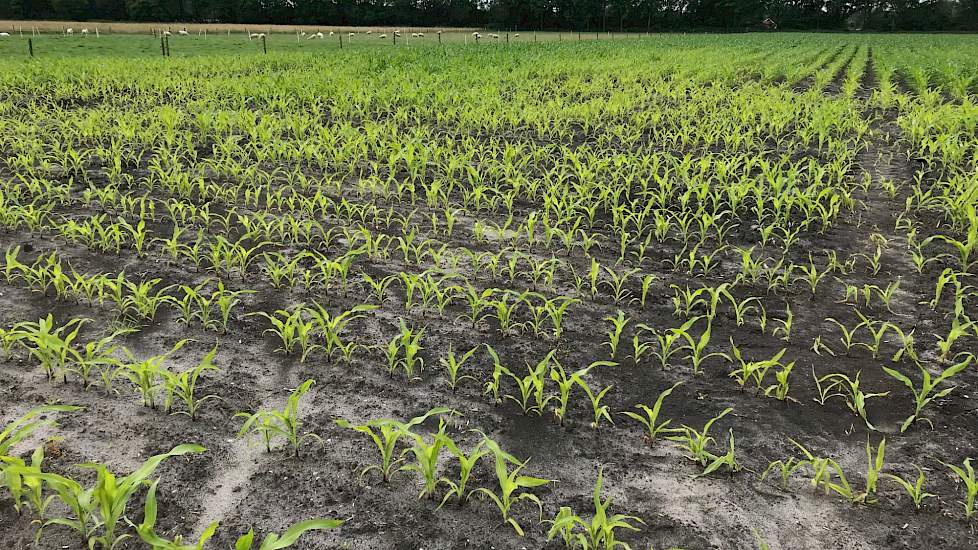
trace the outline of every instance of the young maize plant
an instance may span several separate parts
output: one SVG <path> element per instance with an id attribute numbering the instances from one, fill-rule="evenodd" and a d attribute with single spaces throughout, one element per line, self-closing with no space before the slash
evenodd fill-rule
<path id="1" fill-rule="evenodd" d="M 863 420 L 868 428 L 875 431 L 876 429 L 868 419 L 868 414 L 866 410 L 866 401 L 871 398 L 888 396 L 890 392 L 874 393 L 864 393 L 860 387 L 860 381 L 861 371 L 857 371 L 854 379 L 842 373 L 832 373 L 816 379 L 820 395 L 823 395 L 822 404 L 828 398 L 836 396 L 843 397 L 850 411 Z M 828 394 L 833 388 L 839 388 L 845 391 Z M 827 380 L 830 385 L 822 386 Z M 827 393 L 822 394 L 823 390 Z"/>
<path id="2" fill-rule="evenodd" d="M 263 312 L 257 312 L 249 313 L 248 316 L 263 316 L 272 324 L 272 328 L 264 329 L 263 334 L 271 332 L 281 341 L 281 347 L 275 350 L 290 355 L 294 352 L 297 344 L 301 350 L 300 363 L 304 362 L 308 355 L 320 346 L 311 342 L 314 334 L 315 322 L 311 320 L 305 320 L 302 315 L 308 310 L 301 305 L 293 308 L 291 312 L 287 310 L 276 310 L 273 315 Z"/>
<path id="3" fill-rule="evenodd" d="M 872 337 L 872 342 L 859 342 L 855 344 L 864 347 L 872 353 L 873 359 L 878 359 L 880 350 L 884 336 L 891 326 L 890 322 L 878 321 L 869 318 L 856 309 L 857 315 Z"/>
<path id="4" fill-rule="evenodd" d="M 811 293 L 811 300 L 815 300 L 817 288 L 820 282 L 830 273 L 829 269 L 819 272 L 810 254 L 809 255 L 809 265 L 800 265 L 796 268 L 805 275 L 797 278 L 796 281 L 801 281 L 805 283 Z"/>
<path id="5" fill-rule="evenodd" d="M 602 320 L 609 322 L 612 326 L 606 333 L 608 340 L 602 344 L 608 346 L 610 351 L 610 359 L 613 360 L 616 358 L 620 340 L 623 332 L 630 320 L 626 318 L 621 310 L 617 310 L 617 317 L 606 317 Z"/>
<path id="6" fill-rule="evenodd" d="M 725 466 L 728 472 L 733 473 L 741 471 L 744 468 L 736 461 L 735 440 L 732 428 L 728 430 L 729 436 L 728 440 L 729 444 L 727 452 L 722 455 L 711 455 L 712 459 L 702 473 L 693 477 L 703 477 L 708 475 L 719 469 L 721 466 Z"/>
<path id="7" fill-rule="evenodd" d="M 241 303 L 241 297 L 256 293 L 252 290 L 231 291 L 225 288 L 223 281 L 218 280 L 217 289 L 211 294 L 208 303 L 217 305 L 219 315 L 219 319 L 212 320 L 207 318 L 202 314 L 200 316 L 204 328 L 227 334 L 233 308 Z"/>
<path id="8" fill-rule="evenodd" d="M 848 357 L 852 348 L 857 345 L 854 339 L 857 332 L 866 325 L 866 321 L 865 320 L 856 325 L 852 330 L 847 329 L 841 322 L 833 318 L 827 318 L 826 321 L 830 322 L 839 327 L 843 335 L 839 338 L 845 349 L 845 353 Z M 822 347 L 831 355 L 836 355 L 827 345 Z M 815 349 L 816 353 L 818 353 L 819 349 Z"/>
<path id="9" fill-rule="evenodd" d="M 685 424 L 675 432 L 682 435 L 667 436 L 667 439 L 678 443 L 689 453 L 688 458 L 696 462 L 705 468 L 718 457 L 708 451 L 709 446 L 716 441 L 709 435 L 709 431 L 714 423 L 733 411 L 733 408 L 727 408 L 718 415 L 707 421 L 702 430 L 697 430 Z"/>
<path id="10" fill-rule="evenodd" d="M 600 404 L 605 395 L 615 386 L 609 385 L 595 394 L 587 382 L 582 378 L 578 378 L 574 380 L 580 388 L 584 391 L 588 398 L 592 409 L 593 419 L 590 425 L 592 429 L 597 429 L 602 419 L 605 419 L 610 424 L 614 425 L 609 406 Z M 612 366 L 617 366 L 617 364 L 612 363 Z"/>
<path id="11" fill-rule="evenodd" d="M 877 502 L 875 496 L 881 472 L 884 466 L 886 439 L 882 439 L 874 451 L 867 436 L 866 450 L 867 462 L 867 475 L 866 488 L 864 492 L 859 494 L 856 501 L 863 504 L 869 504 Z"/>
<path id="12" fill-rule="evenodd" d="M 138 537 L 153 550 L 204 550 L 205 544 L 216 534 L 219 524 L 215 521 L 207 527 L 195 543 L 185 543 L 182 536 L 178 535 L 172 540 L 166 539 L 156 533 L 155 528 L 158 516 L 157 491 L 159 479 L 150 484 L 144 507 L 144 519 L 140 524 L 135 526 Z M 304 521 L 296 524 L 281 534 L 269 533 L 258 546 L 257 550 L 281 550 L 293 546 L 303 534 L 315 530 L 330 530 L 338 528 L 343 524 L 342 520 L 317 519 Z M 254 531 L 249 529 L 249 532 L 237 538 L 234 550 L 251 550 L 254 546 Z"/>
<path id="13" fill-rule="evenodd" d="M 132 535 L 126 534 L 117 535 L 118 522 L 126 515 L 126 509 L 135 494 L 145 485 L 161 463 L 170 458 L 193 453 L 202 453 L 207 450 L 200 445 L 184 444 L 175 447 L 169 452 L 150 457 L 138 469 L 123 477 L 117 476 L 103 464 L 85 464 L 81 466 L 95 471 L 96 478 L 93 486 L 84 488 L 75 480 L 53 473 L 24 473 L 42 480 L 58 497 L 72 515 L 49 520 L 43 524 L 42 528 L 51 525 L 61 525 L 75 530 L 84 540 L 88 548 L 100 547 L 104 550 L 111 550 Z"/>
<path id="14" fill-rule="evenodd" d="M 29 462 L 17 457 L 6 457 L 0 456 L 0 487 L 6 487 L 13 501 L 15 511 L 21 515 L 25 506 L 29 510 L 33 511 L 36 518 L 33 523 L 43 525 L 45 521 L 46 512 L 54 497 L 50 495 L 45 497 L 43 483 L 35 474 L 42 473 L 41 466 L 44 460 L 45 446 L 39 446 L 33 451 Z M 37 544 L 42 530 L 39 528 L 36 534 L 35 546 Z M 48 441 L 55 441 L 59 438 L 52 438 Z"/>
<path id="15" fill-rule="evenodd" d="M 420 344 L 420 340 L 425 331 L 425 327 L 417 331 L 408 328 L 403 318 L 399 318 L 399 333 L 389 341 L 385 350 L 385 355 L 388 365 L 389 374 L 392 378 L 398 368 L 403 369 L 408 382 L 421 379 L 415 375 L 415 371 L 423 371 L 424 361 L 420 354 L 423 348 Z"/>
<path id="16" fill-rule="evenodd" d="M 352 321 L 366 317 L 362 313 L 376 310 L 380 306 L 370 305 L 358 305 L 349 310 L 333 315 L 328 312 L 323 306 L 314 302 L 315 308 L 307 310 L 311 317 L 311 321 L 315 324 L 317 329 L 325 338 L 325 344 L 322 346 L 328 357 L 332 357 L 334 349 L 343 349 L 344 345 L 341 339 L 341 334 Z"/>
<path id="17" fill-rule="evenodd" d="M 499 325 L 500 334 L 504 337 L 512 333 L 520 327 L 514 320 L 514 313 L 525 300 L 530 291 L 520 294 L 510 291 L 505 291 L 500 299 L 491 301 L 490 304 L 494 312 L 487 315 L 496 319 Z M 514 303 L 508 302 L 511 296 L 516 296 Z"/>
<path id="18" fill-rule="evenodd" d="M 634 420 L 643 426 L 647 430 L 645 435 L 651 447 L 660 434 L 664 434 L 675 433 L 680 430 L 668 427 L 672 421 L 666 420 L 660 423 L 658 419 L 665 398 L 669 396 L 682 382 L 677 383 L 661 392 L 655 402 L 652 409 L 641 403 L 635 406 L 644 413 L 644 416 L 634 412 L 628 411 L 624 411 L 620 413 Z"/>
<path id="19" fill-rule="evenodd" d="M 612 503 L 612 497 L 601 500 L 601 491 L 603 479 L 603 467 L 601 467 L 593 491 L 594 513 L 590 521 L 586 521 L 573 512 L 570 507 L 561 507 L 554 519 L 547 522 L 552 524 L 546 539 L 550 541 L 559 536 L 567 548 L 579 548 L 583 550 L 613 550 L 620 548 L 631 550 L 631 546 L 617 539 L 615 532 L 620 529 L 635 531 L 640 529 L 632 523 L 644 524 L 643 520 L 635 516 L 620 514 L 609 514 L 608 510 Z"/>
<path id="20" fill-rule="evenodd" d="M 121 366 L 120 361 L 115 358 L 115 352 L 122 346 L 112 343 L 116 338 L 134 332 L 133 328 L 125 328 L 115 331 L 101 339 L 87 342 L 76 357 L 76 363 L 67 367 L 68 372 L 74 374 L 82 383 L 86 390 L 90 388 L 96 383 L 95 378 L 96 372 L 101 379 L 107 394 L 111 393 L 112 379 L 118 376 L 118 370 Z"/>
<path id="21" fill-rule="evenodd" d="M 218 349 L 216 345 L 201 361 L 197 366 L 179 373 L 175 373 L 165 370 L 160 371 L 166 396 L 165 403 L 165 411 L 170 413 L 175 396 L 185 405 L 186 410 L 173 412 L 172 414 L 183 414 L 189 416 L 192 421 L 197 419 L 198 412 L 206 401 L 213 399 L 220 399 L 219 395 L 211 394 L 199 398 L 195 396 L 200 376 L 206 371 L 222 372 L 213 364 L 213 360 L 217 353 Z"/>
<path id="22" fill-rule="evenodd" d="M 915 466 L 918 473 L 917 479 L 913 482 L 894 474 L 884 473 L 883 475 L 900 485 L 911 499 L 914 504 L 916 510 L 920 510 L 923 502 L 926 498 L 930 498 L 937 495 L 926 492 L 925 487 L 925 474 L 919 466 Z"/>
<path id="23" fill-rule="evenodd" d="M 939 360 L 943 363 L 947 361 L 951 355 L 953 345 L 962 337 L 968 335 L 973 331 L 978 332 L 978 323 L 967 318 L 964 314 L 963 298 L 959 298 L 956 302 L 954 316 L 950 330 L 946 336 L 937 335 L 937 344 L 939 351 Z"/>
<path id="24" fill-rule="evenodd" d="M 724 290 L 724 295 L 728 297 L 732 308 L 735 314 L 735 319 L 737 326 L 743 326 L 746 322 L 748 313 L 759 311 L 762 307 L 760 298 L 756 297 L 749 297 L 739 301 L 734 298 L 728 291 Z"/>
<path id="25" fill-rule="evenodd" d="M 786 364 L 782 364 L 780 370 L 775 373 L 776 384 L 770 385 L 764 389 L 765 396 L 772 397 L 781 401 L 791 401 L 797 403 L 798 401 L 788 395 L 789 389 L 789 378 L 796 362 L 793 361 Z"/>
<path id="26" fill-rule="evenodd" d="M 831 491 L 836 493 L 852 503 L 860 503 L 865 502 L 865 494 L 856 493 L 849 483 L 840 465 L 835 461 L 829 458 L 817 457 L 801 444 L 795 440 L 788 438 L 804 454 L 805 459 L 801 462 L 810 467 L 812 471 L 811 487 L 816 491 L 821 487 L 827 496 Z M 870 453 L 870 468 L 871 472 L 876 465 Z M 875 491 L 875 480 L 878 479 L 879 470 L 877 469 L 874 474 L 870 473 L 871 476 L 875 475 L 873 482 Z M 838 483 L 832 482 L 833 474 L 838 479 Z M 880 470 L 882 467 L 882 459 L 880 454 Z"/>
<path id="27" fill-rule="evenodd" d="M 362 273 L 362 276 L 369 290 L 373 293 L 373 297 L 376 299 L 377 305 L 383 305 L 387 291 L 387 290 L 394 281 L 398 279 L 398 276 L 394 275 L 390 275 L 380 278 L 374 278 L 366 273 Z"/>
<path id="28" fill-rule="evenodd" d="M 120 280 L 107 279 L 106 284 L 118 286 L 124 285 L 124 288 L 118 288 L 111 291 L 118 297 L 124 292 L 125 296 L 115 301 L 119 312 L 120 319 L 126 320 L 151 322 L 155 318 L 159 308 L 168 301 L 167 293 L 173 285 L 157 289 L 160 279 L 153 279 L 137 283 L 126 280 L 121 280 L 121 273 Z"/>
<path id="29" fill-rule="evenodd" d="M 781 490 L 787 491 L 790 478 L 796 470 L 804 466 L 808 465 L 808 461 L 800 461 L 794 457 L 789 457 L 787 461 L 779 459 L 771 462 L 762 474 L 760 478 L 762 482 L 772 471 L 777 471 L 781 479 Z"/>
<path id="30" fill-rule="evenodd" d="M 72 319 L 60 327 L 55 328 L 55 323 L 52 315 L 48 314 L 46 318 L 40 319 L 36 323 L 32 322 L 19 323 L 14 327 L 13 332 L 32 357 L 36 359 L 43 369 L 49 381 L 59 376 L 66 383 L 70 365 L 77 363 L 78 353 L 72 346 L 82 327 L 89 319 Z"/>
<path id="31" fill-rule="evenodd" d="M 451 439 L 445 433 L 445 423 L 443 418 L 439 418 L 439 425 L 438 430 L 432 437 L 431 443 L 426 442 L 424 436 L 408 431 L 404 433 L 413 441 L 410 447 L 404 450 L 401 455 L 402 462 L 404 456 L 409 454 L 413 456 L 414 462 L 400 467 L 398 471 L 413 471 L 422 479 L 423 485 L 418 497 L 419 499 L 423 498 L 434 499 L 440 478 L 437 471 L 439 456 L 442 450 Z"/>
<path id="32" fill-rule="evenodd" d="M 694 339 L 688 332 L 682 332 L 681 335 L 687 342 L 686 348 L 691 353 L 685 358 L 691 361 L 693 368 L 693 374 L 698 375 L 702 373 L 702 369 L 704 362 L 713 357 L 720 357 L 726 359 L 729 363 L 731 360 L 727 354 L 719 352 L 707 353 L 706 348 L 710 342 L 712 329 L 712 323 L 708 322 L 706 329 L 698 339 Z"/>
<path id="33" fill-rule="evenodd" d="M 787 351 L 786 347 L 781 350 L 770 359 L 758 361 L 745 361 L 740 350 L 733 341 L 732 336 L 730 342 L 733 357 L 741 364 L 740 368 L 731 372 L 729 376 L 736 379 L 742 391 L 745 387 L 746 383 L 750 381 L 754 382 L 758 391 L 763 390 L 763 383 L 767 373 L 772 368 L 780 366 L 789 374 L 794 363 L 790 363 L 791 367 L 783 365 L 781 359 Z M 785 383 L 786 385 L 787 374 L 785 374 Z M 785 394 L 787 389 L 785 386 Z"/>
<path id="34" fill-rule="evenodd" d="M 380 454 L 380 464 L 370 465 L 360 471 L 359 478 L 376 469 L 381 474 L 384 482 L 389 483 L 397 465 L 403 461 L 403 457 L 395 458 L 396 446 L 401 437 L 411 434 L 411 428 L 426 421 L 429 417 L 452 413 L 452 409 L 444 408 L 433 408 L 423 415 L 410 419 L 407 423 L 385 418 L 371 420 L 361 425 L 354 425 L 344 419 L 336 420 L 337 425 L 345 429 L 351 429 L 368 435 L 374 443 Z"/>
<path id="35" fill-rule="evenodd" d="M 553 396 L 545 394 L 545 383 L 547 378 L 548 368 L 553 361 L 557 350 L 553 350 L 534 366 L 527 364 L 527 375 L 522 377 L 509 372 L 505 373 L 513 379 L 519 392 L 517 396 L 509 395 L 504 395 L 504 399 L 510 399 L 519 405 L 525 415 L 534 412 L 538 415 L 542 415 Z M 531 399 L 536 402 L 531 404 Z"/>
<path id="36" fill-rule="evenodd" d="M 917 366 L 921 374 L 921 383 L 919 388 L 915 387 L 913 381 L 907 376 L 892 368 L 882 366 L 883 370 L 890 376 L 903 384 L 910 390 L 914 397 L 914 412 L 901 424 L 901 433 L 905 432 L 914 423 L 919 420 L 926 422 L 933 428 L 933 424 L 929 419 L 920 416 L 923 409 L 933 400 L 945 397 L 954 390 L 955 386 L 948 387 L 934 392 L 941 384 L 956 376 L 969 367 L 974 357 L 969 355 L 964 361 L 943 370 L 940 375 L 934 377 L 927 368 L 917 362 Z"/>
<path id="37" fill-rule="evenodd" d="M 511 371 L 502 365 L 499 357 L 496 351 L 489 344 L 485 344 L 487 351 L 490 355 L 493 361 L 493 370 L 490 381 L 485 384 L 484 395 L 492 395 L 493 402 L 497 404 L 501 403 L 503 399 L 500 395 L 500 385 L 502 375 L 513 376 Z"/>
<path id="38" fill-rule="evenodd" d="M 658 349 L 652 353 L 659 361 L 660 365 L 663 370 L 668 370 L 670 366 L 670 361 L 673 356 L 683 350 L 685 346 L 676 346 L 677 343 L 683 340 L 688 340 L 687 337 L 688 332 L 696 322 L 704 317 L 698 316 L 689 319 L 678 328 L 672 328 L 661 332 L 644 324 L 638 325 L 638 329 L 645 331 L 652 332 L 658 345 Z"/>
<path id="39" fill-rule="evenodd" d="M 672 297 L 672 301 L 674 308 L 674 315 L 677 316 L 689 317 L 696 308 L 703 306 L 707 306 L 708 302 L 702 296 L 707 293 L 707 288 L 703 287 L 693 291 L 688 288 L 682 288 L 674 284 L 669 286 L 676 294 Z M 715 309 L 710 308 L 711 315 Z"/>
<path id="40" fill-rule="evenodd" d="M 962 503 L 965 509 L 965 514 L 966 518 L 970 518 L 974 516 L 976 512 L 975 502 L 978 495 L 978 480 L 974 468 L 971 464 L 972 459 L 969 457 L 964 460 L 962 467 L 942 462 L 941 463 L 953 471 L 957 476 L 965 485 L 966 493 L 965 499 Z"/>
<path id="41" fill-rule="evenodd" d="M 325 451 L 325 441 L 315 433 L 309 432 L 301 433 L 303 423 L 299 420 L 298 413 L 299 401 L 303 395 L 309 391 L 315 380 L 309 379 L 292 391 L 287 399 L 285 407 L 281 410 L 259 411 L 254 413 L 238 412 L 233 417 L 243 417 L 245 421 L 238 433 L 238 437 L 244 437 L 252 433 L 258 433 L 262 438 L 267 452 L 271 452 L 271 441 L 274 436 L 280 436 L 286 439 L 292 450 L 292 457 L 298 457 L 302 443 L 307 439 L 311 439 L 320 443 Z"/>
<path id="42" fill-rule="evenodd" d="M 459 468 L 459 477 L 457 483 L 444 477 L 440 478 L 439 482 L 445 484 L 449 489 L 444 496 L 438 508 L 443 507 L 450 499 L 455 498 L 459 506 L 463 505 L 468 498 L 467 486 L 472 470 L 482 457 L 490 453 L 485 443 L 485 439 L 479 441 L 468 455 L 459 449 L 453 440 L 446 438 L 445 446 L 458 462 Z"/>
<path id="43" fill-rule="evenodd" d="M 210 300 L 201 293 L 202 288 L 208 284 L 211 280 L 206 280 L 195 286 L 181 285 L 178 287 L 183 293 L 183 298 L 178 298 L 172 295 L 166 297 L 167 303 L 177 311 L 181 315 L 178 320 L 188 325 L 192 323 L 195 318 L 199 318 L 204 325 L 210 321 L 212 309 Z"/>
<path id="44" fill-rule="evenodd" d="M 127 378 L 139 394 L 145 407 L 156 408 L 156 396 L 162 382 L 165 377 L 163 363 L 168 357 L 182 348 L 189 340 L 185 339 L 178 342 L 168 352 L 141 360 L 137 359 L 127 348 L 123 348 L 123 352 L 127 355 L 129 362 L 123 364 L 118 371 L 119 375 Z M 169 412 L 169 400 L 165 412 Z"/>
<path id="45" fill-rule="evenodd" d="M 12 497 L 15 510 L 20 513 L 24 504 L 21 496 L 28 496 L 27 504 L 41 517 L 47 504 L 40 498 L 40 487 L 27 474 L 39 472 L 40 462 L 43 458 L 43 447 L 39 447 L 32 457 L 30 465 L 12 454 L 13 446 L 24 440 L 38 429 L 57 426 L 55 419 L 43 418 L 49 414 L 80 411 L 80 407 L 61 405 L 46 405 L 32 409 L 6 426 L 0 433 L 0 488 L 6 488 Z M 30 472 L 17 473 L 17 468 L 30 470 Z M 36 498 L 29 498 L 32 494 Z"/>
<path id="46" fill-rule="evenodd" d="M 445 369 L 448 380 L 447 384 L 454 394 L 456 393 L 458 386 L 463 380 L 468 379 L 474 382 L 478 381 L 475 377 L 468 375 L 460 375 L 460 372 L 465 363 L 470 360 L 472 356 L 480 347 L 477 346 L 464 353 L 460 356 L 456 356 L 452 349 L 452 345 L 450 342 L 446 357 L 438 359 L 440 363 Z"/>
<path id="47" fill-rule="evenodd" d="M 496 442 L 484 436 L 485 445 L 494 456 L 495 466 L 495 473 L 499 487 L 499 494 L 488 488 L 480 487 L 470 492 L 470 496 L 475 493 L 481 494 L 488 498 L 496 505 L 502 516 L 503 522 L 512 526 L 518 536 L 524 536 L 524 530 L 513 515 L 513 505 L 521 501 L 529 501 L 537 505 L 542 521 L 542 504 L 537 496 L 524 490 L 547 485 L 551 480 L 521 475 L 521 471 L 526 467 L 528 461 L 521 461 L 502 450 Z"/>

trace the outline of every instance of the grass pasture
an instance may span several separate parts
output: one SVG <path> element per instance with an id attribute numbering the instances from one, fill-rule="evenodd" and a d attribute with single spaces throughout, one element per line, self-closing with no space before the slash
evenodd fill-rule
<path id="1" fill-rule="evenodd" d="M 459 31 L 439 46 L 434 35 L 391 43 L 363 32 L 343 44 L 274 32 L 265 53 L 244 35 L 170 37 L 172 57 L 162 59 L 158 37 L 120 34 L 35 37 L 36 57 L 26 56 L 26 37 L 0 38 L 0 250 L 0 438 L 0 548 L 60 549 L 284 549 L 265 535 L 301 532 L 292 548 L 411 549 L 967 549 L 975 547 L 978 443 L 978 176 L 978 44 L 973 36 L 800 34 L 662 35 L 577 40 L 570 34 L 492 40 L 485 30 L 479 44 Z"/>

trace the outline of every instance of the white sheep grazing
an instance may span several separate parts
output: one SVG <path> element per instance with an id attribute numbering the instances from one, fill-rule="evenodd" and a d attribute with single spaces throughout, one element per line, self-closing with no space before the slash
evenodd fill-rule
<path id="1" fill-rule="evenodd" d="M 423 33 L 419 33 L 416 35 L 420 38 L 424 38 L 425 36 L 425 34 Z"/>
<path id="2" fill-rule="evenodd" d="M 349 34 L 347 35 L 351 38 L 355 36 L 357 34 L 353 32 L 347 33 Z"/>
<path id="3" fill-rule="evenodd" d="M 65 32 L 68 35 L 73 35 L 74 31 L 73 28 L 67 28 Z"/>
<path id="4" fill-rule="evenodd" d="M 379 36 L 380 39 L 385 39 L 387 38 L 387 34 L 382 34 L 380 35 Z"/>
<path id="5" fill-rule="evenodd" d="M 411 36 L 413 38 L 418 38 L 418 34 L 416 33 L 412 33 Z"/>
<path id="6" fill-rule="evenodd" d="M 162 34 L 167 37 L 172 35 L 172 33 L 168 30 L 164 30 Z"/>
<path id="7" fill-rule="evenodd" d="M 89 31 L 87 28 L 82 28 L 81 30 L 81 34 L 86 35 L 90 32 Z"/>
<path id="8" fill-rule="evenodd" d="M 308 40 L 312 40 L 317 38 L 317 35 L 315 34 L 310 34 L 306 39 Z"/>
<path id="9" fill-rule="evenodd" d="M 189 32 L 185 29 L 183 29 L 178 31 L 178 34 L 182 36 L 189 36 Z"/>
<path id="10" fill-rule="evenodd" d="M 249 39 L 258 38 L 261 36 L 259 33 L 250 33 L 249 35 Z"/>
<path id="11" fill-rule="evenodd" d="M 317 37 L 316 38 L 322 39 L 324 36 L 322 32 L 318 32 L 313 35 Z M 330 33 L 331 35 L 333 34 L 331 33 Z"/>
<path id="12" fill-rule="evenodd" d="M 10 35 L 9 33 L 5 32 L 0 32 L 0 37 L 9 37 Z"/>
<path id="13" fill-rule="evenodd" d="M 334 36 L 334 31 L 330 31 L 329 34 L 329 36 Z M 317 33 L 321 36 L 323 34 L 321 33 Z"/>
<path id="14" fill-rule="evenodd" d="M 373 33 L 372 32 L 371 30 L 367 30 L 366 33 L 367 34 L 369 35 Z"/>

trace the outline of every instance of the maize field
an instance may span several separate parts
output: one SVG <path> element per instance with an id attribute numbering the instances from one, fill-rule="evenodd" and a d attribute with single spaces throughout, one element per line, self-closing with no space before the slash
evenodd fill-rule
<path id="1" fill-rule="evenodd" d="M 360 32 L 346 48 L 281 35 L 264 52 L 246 37 L 168 37 L 178 56 L 162 57 L 158 41 L 146 36 L 60 36 L 35 40 L 39 56 L 27 57 L 25 39 L 8 36 L 0 68 L 0 547 L 80 550 L 469 549 L 690 550 L 975 549 L 978 436 L 978 45 L 972 36 L 833 34 L 658 35 L 598 40 L 495 38 L 487 31 L 440 44 L 432 35 L 394 44 Z"/>

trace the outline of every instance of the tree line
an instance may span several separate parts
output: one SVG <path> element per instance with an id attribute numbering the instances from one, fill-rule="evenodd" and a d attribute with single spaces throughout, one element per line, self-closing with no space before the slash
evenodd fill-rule
<path id="1" fill-rule="evenodd" d="M 763 20 L 770 19 L 781 29 L 813 30 L 954 31 L 978 30 L 978 0 L 0 0 L 0 17 L 11 19 L 45 19 L 232 23 L 309 24 L 328 26 L 389 26 L 444 27 L 463 26 L 521 30 L 567 30 L 589 32 L 688 30 L 713 30 L 736 31 L 761 29 Z"/>

